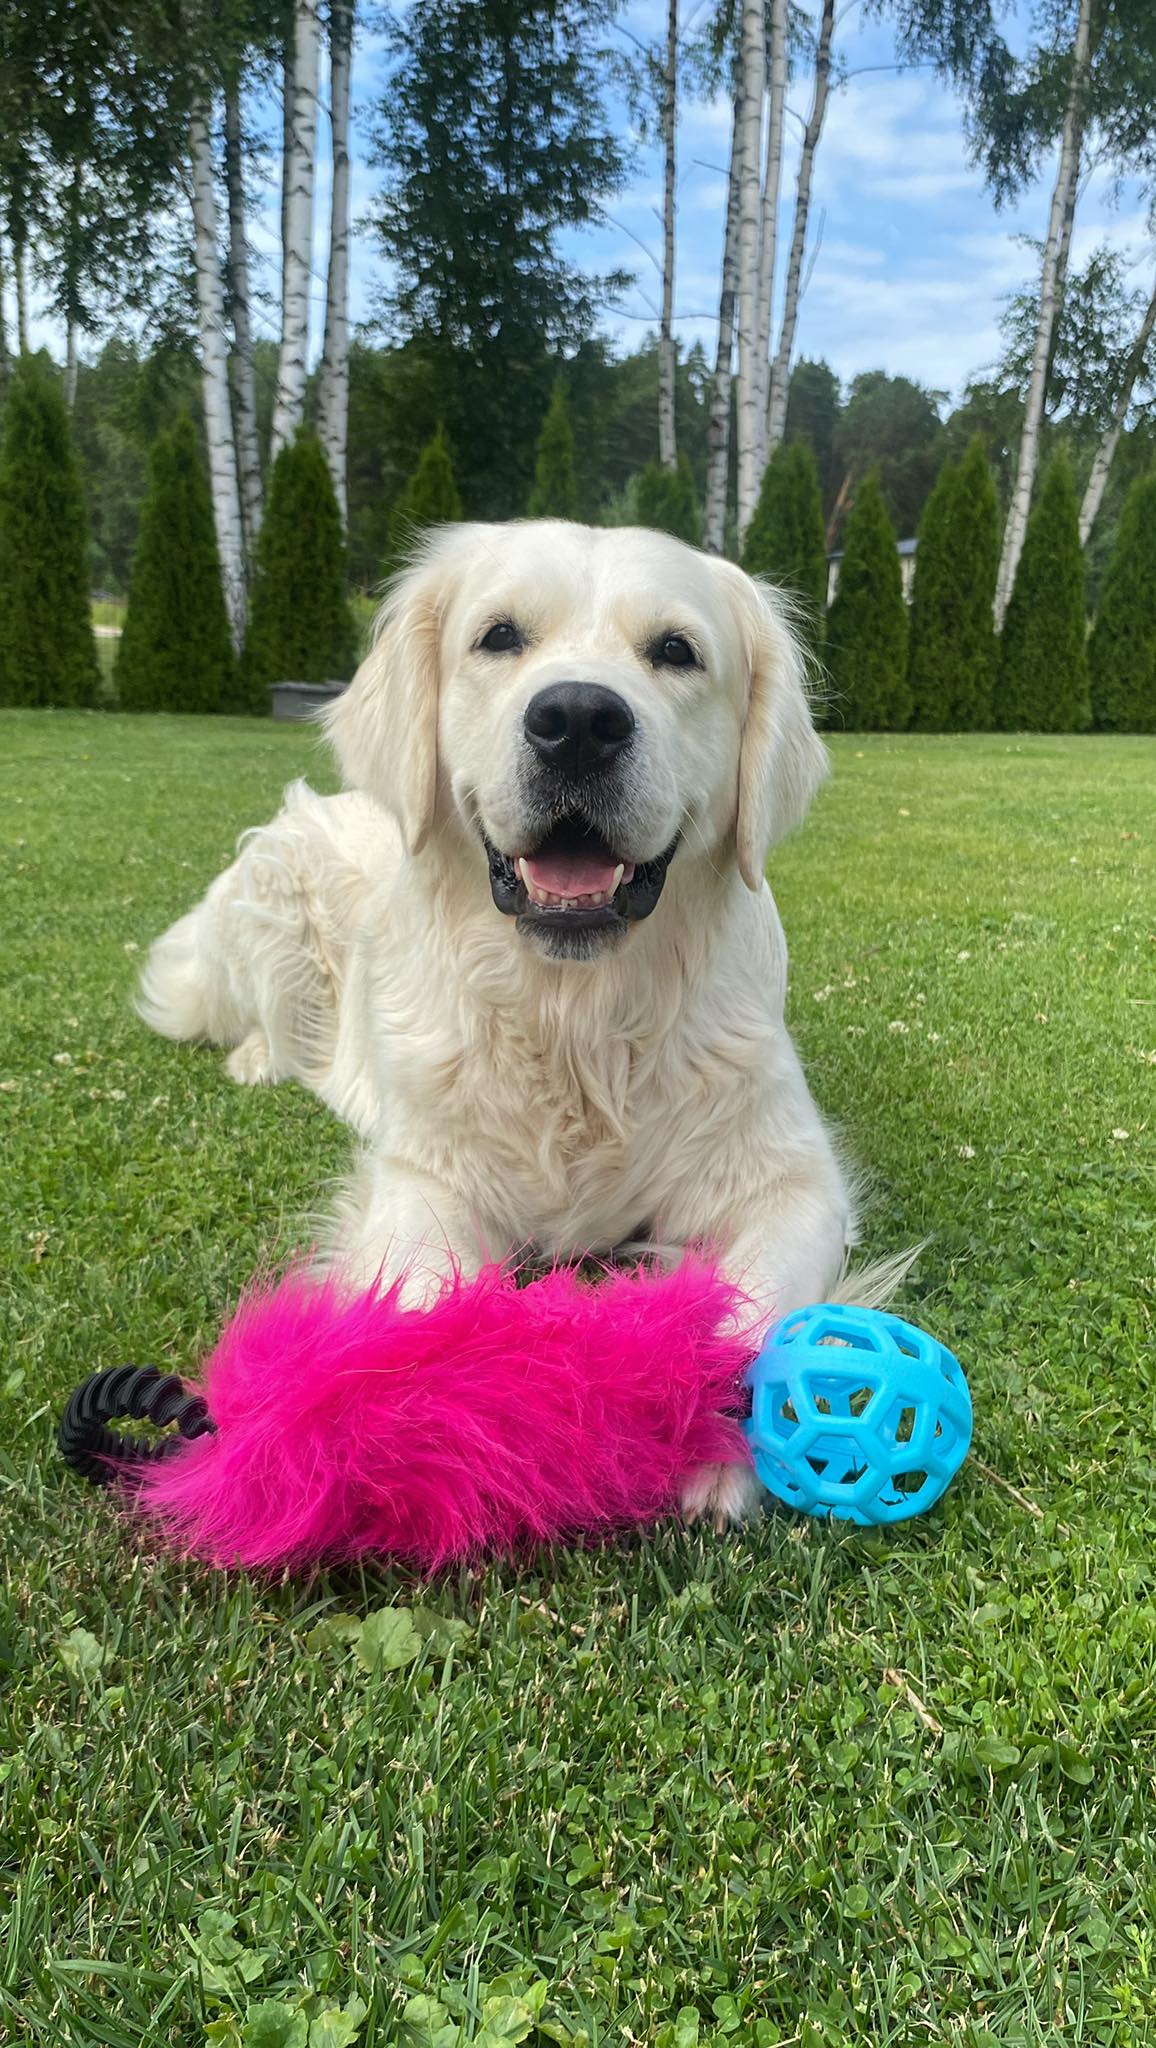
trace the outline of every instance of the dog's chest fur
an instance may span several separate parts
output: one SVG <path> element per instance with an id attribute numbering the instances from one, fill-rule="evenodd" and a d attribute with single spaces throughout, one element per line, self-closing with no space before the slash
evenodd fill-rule
<path id="1" fill-rule="evenodd" d="M 767 1064 L 753 1057 L 754 1045 L 776 1034 L 777 982 L 765 940 L 720 1005 L 706 946 L 650 946 L 631 961 L 631 939 L 614 962 L 562 969 L 529 956 L 495 955 L 484 926 L 480 945 L 455 949 L 454 997 L 436 1017 L 428 992 L 407 974 L 390 976 L 388 998 L 382 1074 L 386 1144 L 454 1189 L 467 1208 L 497 1230 L 557 1253 L 608 1249 L 657 1228 L 687 1207 L 687 1182 L 709 1177 L 710 1154 L 735 1149 L 734 1127 L 750 1115 L 753 1079 Z"/>

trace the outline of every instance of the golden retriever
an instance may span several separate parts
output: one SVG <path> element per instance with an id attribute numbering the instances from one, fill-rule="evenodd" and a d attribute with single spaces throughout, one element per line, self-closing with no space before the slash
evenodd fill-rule
<path id="1" fill-rule="evenodd" d="M 231 1046 L 228 1071 L 240 1082 L 300 1079 L 359 1131 L 361 1154 L 333 1220 L 328 1256 L 356 1282 L 402 1273 L 417 1298 L 447 1273 L 530 1246 L 549 1257 L 710 1244 L 761 1306 L 784 1311 L 835 1292 L 853 1231 L 849 1190 L 784 1023 L 787 949 L 764 869 L 770 845 L 801 821 L 827 767 L 808 709 L 803 659 L 783 599 L 730 564 L 653 532 L 548 521 L 447 527 L 430 536 L 386 597 L 372 650 L 327 720 L 348 793 L 328 799 L 297 783 L 274 822 L 247 835 L 235 863 L 151 949 L 141 987 L 141 1013 L 161 1033 Z M 753 1482 L 735 1467 L 701 1473 L 684 1505 L 724 1520 L 748 1504 Z"/>

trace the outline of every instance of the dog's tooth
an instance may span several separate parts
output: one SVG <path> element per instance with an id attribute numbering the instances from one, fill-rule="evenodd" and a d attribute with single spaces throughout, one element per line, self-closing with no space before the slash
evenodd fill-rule
<path id="1" fill-rule="evenodd" d="M 609 894 L 613 896 L 621 882 L 624 872 L 624 863 L 621 862 L 616 865 Z"/>

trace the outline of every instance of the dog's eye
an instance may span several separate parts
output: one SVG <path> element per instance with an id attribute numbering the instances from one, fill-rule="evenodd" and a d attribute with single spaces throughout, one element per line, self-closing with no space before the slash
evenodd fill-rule
<path id="1" fill-rule="evenodd" d="M 510 620 L 501 620 L 492 625 L 478 644 L 480 649 L 492 653 L 519 652 L 523 645 L 522 637 L 516 625 Z"/>
<path id="2" fill-rule="evenodd" d="M 695 650 L 689 641 L 681 634 L 668 634 L 657 639 L 651 651 L 651 659 L 654 664 L 676 668 L 686 668 L 699 666 L 699 659 Z"/>

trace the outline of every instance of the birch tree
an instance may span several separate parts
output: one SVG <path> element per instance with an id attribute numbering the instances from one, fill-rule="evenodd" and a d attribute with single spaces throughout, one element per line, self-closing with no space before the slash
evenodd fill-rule
<path id="1" fill-rule="evenodd" d="M 277 386 L 273 417 L 271 454 L 274 460 L 281 447 L 293 438 L 303 418 L 306 387 L 320 41 L 319 0 L 294 0 L 293 67 L 290 146 L 285 167 L 285 229 L 283 302 Z"/>
<path id="2" fill-rule="evenodd" d="M 771 0 L 768 41 L 766 133 L 761 208 L 762 218 L 757 305 L 756 350 L 758 388 L 756 466 L 760 486 L 767 455 L 767 412 L 770 377 L 770 348 L 777 249 L 787 77 L 787 42 L 788 20 L 787 0 Z"/>
<path id="3" fill-rule="evenodd" d="M 783 309 L 778 345 L 771 373 L 767 426 L 767 458 L 781 445 L 784 435 L 791 364 L 800 302 L 802 270 L 808 227 L 814 159 L 824 124 L 830 85 L 831 53 L 835 16 L 835 0 L 823 0 L 816 50 L 812 102 L 804 134 L 797 180 L 792 238 L 788 260 Z"/>
<path id="4" fill-rule="evenodd" d="M 1098 514 L 1136 384 L 1144 370 L 1156 322 L 1156 279 L 1137 335 L 1124 367 L 1111 417 L 1095 456 L 1080 508 L 1079 529 L 1081 544 L 1086 545 Z"/>
<path id="5" fill-rule="evenodd" d="M 1052 197 L 1041 274 L 1038 323 L 1012 497 L 1005 527 L 994 610 L 997 629 L 1002 629 L 1025 539 L 1040 454 L 1040 440 L 1052 343 L 1062 297 L 1083 137 L 1094 0 L 1079 0 L 1071 73 L 1061 135 L 1059 161 Z"/>
<path id="6" fill-rule="evenodd" d="M 675 266 L 677 69 L 678 65 L 678 0 L 668 0 L 667 32 L 662 75 L 660 122 L 664 172 L 662 301 L 659 346 L 659 460 L 663 467 L 672 470 L 676 467 L 675 390 L 676 356 L 672 327 Z"/>
<path id="7" fill-rule="evenodd" d="M 245 212 L 244 160 L 240 80 L 237 71 L 231 67 L 224 86 L 224 153 L 229 229 L 227 272 L 233 339 L 231 364 L 237 464 L 247 555 L 251 556 L 260 527 L 262 512 L 262 487 L 256 411 L 256 396 L 250 298 L 250 267 Z"/>
<path id="8" fill-rule="evenodd" d="M 708 552 L 722 554 L 724 544 L 729 466 L 732 382 L 739 255 L 739 223 L 743 162 L 742 156 L 744 96 L 741 88 L 735 93 L 724 235 L 716 355 L 706 433 L 707 464 L 704 518 L 704 546 Z"/>
<path id="9" fill-rule="evenodd" d="M 319 380 L 318 411 L 319 436 L 335 492 L 344 529 L 348 521 L 347 482 L 347 442 L 349 374 L 348 295 L 350 224 L 350 162 L 349 133 L 353 15 L 353 0 L 330 0 L 329 20 L 332 181 L 330 237 L 324 338 Z"/>
<path id="10" fill-rule="evenodd" d="M 742 104 L 738 247 L 737 503 L 740 541 L 753 514 L 761 478 L 758 465 L 761 380 L 757 349 L 760 260 L 762 241 L 762 192 L 760 174 L 763 105 L 766 69 L 766 34 L 762 0 L 742 0 L 739 61 Z"/>
<path id="11" fill-rule="evenodd" d="M 202 393 L 214 517 L 226 604 L 235 651 L 242 645 L 245 622 L 245 554 L 237 464 L 229 386 L 228 353 L 218 239 L 212 134 L 208 102 L 202 102 L 194 109 L 189 130 L 198 317 L 202 375 Z"/>

